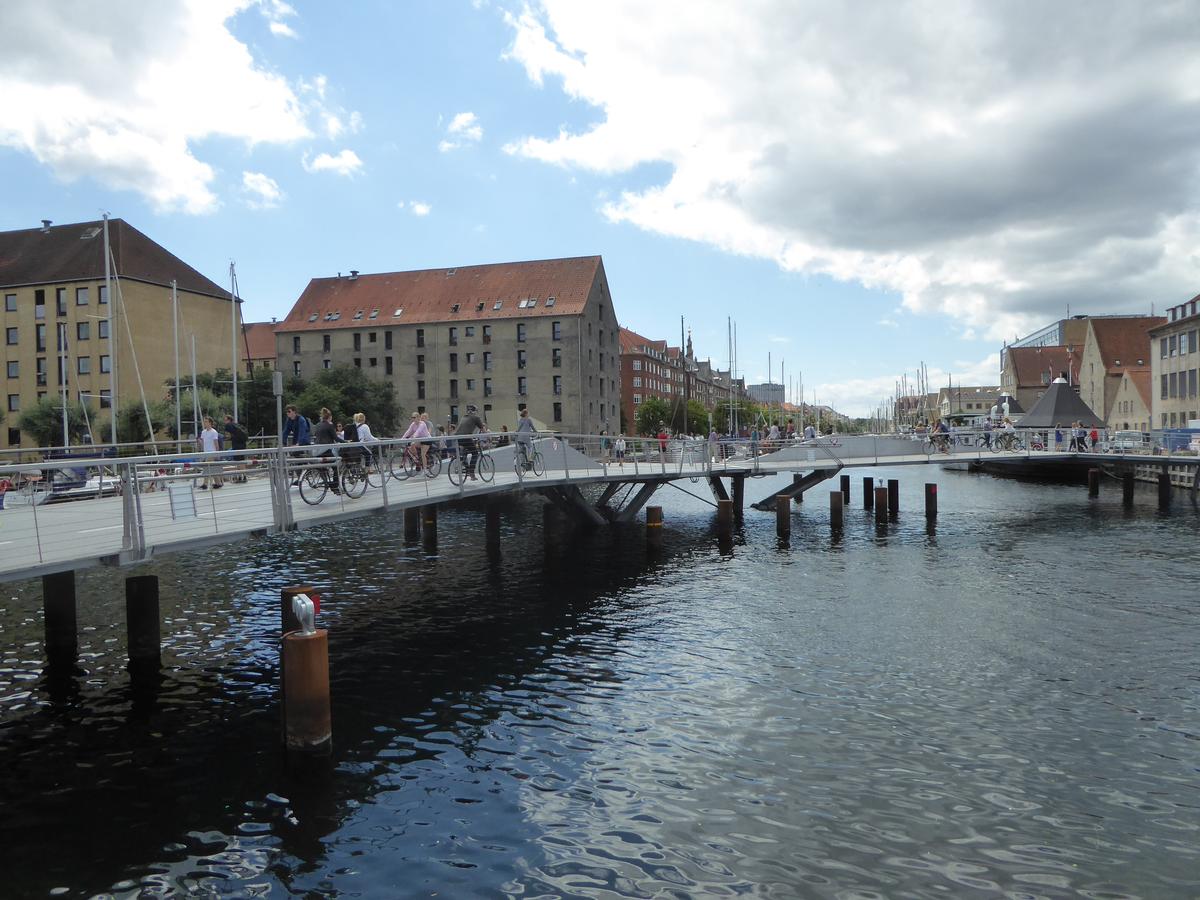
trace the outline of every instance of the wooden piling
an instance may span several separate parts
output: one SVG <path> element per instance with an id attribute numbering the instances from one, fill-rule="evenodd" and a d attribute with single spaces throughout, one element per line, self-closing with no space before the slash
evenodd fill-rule
<path id="1" fill-rule="evenodd" d="M 420 509 L 417 507 L 409 507 L 404 509 L 404 541 L 407 543 L 416 543 L 419 538 L 420 532 Z"/>
<path id="2" fill-rule="evenodd" d="M 1158 477 L 1158 504 L 1160 509 L 1164 510 L 1168 509 L 1170 505 L 1172 488 L 1169 470 L 1165 467 L 1160 470 Z"/>
<path id="3" fill-rule="evenodd" d="M 802 474 L 793 474 L 793 486 L 798 488 L 804 477 Z M 802 504 L 803 500 L 803 491 L 797 491 L 794 495 L 794 500 L 796 504 Z"/>
<path id="4" fill-rule="evenodd" d="M 887 504 L 888 514 L 890 518 L 894 518 L 898 517 L 899 507 L 899 483 L 897 479 L 889 479 L 887 482 Z"/>
<path id="5" fill-rule="evenodd" d="M 732 529 L 734 513 L 734 500 L 729 500 L 717 499 L 717 525 L 718 535 L 722 537 L 730 537 L 732 533 Z"/>
<path id="6" fill-rule="evenodd" d="M 42 576 L 45 646 L 46 657 L 51 665 L 74 662 L 78 652 L 75 577 L 74 571 L 65 571 Z"/>
<path id="7" fill-rule="evenodd" d="M 1087 473 L 1088 491 L 1089 498 L 1095 498 L 1099 496 L 1100 478 L 1100 469 L 1096 468 L 1089 468 Z"/>
<path id="8" fill-rule="evenodd" d="M 789 537 L 791 530 L 791 507 L 790 498 L 784 494 L 776 495 L 776 516 L 777 534 L 781 537 Z"/>
<path id="9" fill-rule="evenodd" d="M 832 530 L 837 531 L 842 529 L 844 516 L 844 502 L 845 496 L 842 491 L 832 491 L 829 496 L 830 504 L 830 526 Z"/>
<path id="10" fill-rule="evenodd" d="M 888 488 L 885 486 L 877 486 L 874 491 L 874 502 L 875 520 L 877 524 L 886 524 L 888 517 Z"/>
<path id="11" fill-rule="evenodd" d="M 847 474 L 840 475 L 840 488 L 843 500 L 843 505 L 848 506 L 851 501 L 851 477 Z"/>
<path id="12" fill-rule="evenodd" d="M 315 593 L 315 588 L 309 585 L 283 587 L 281 591 L 281 633 L 286 634 L 300 629 L 301 625 L 292 608 L 292 601 L 295 596 L 300 594 L 311 595 Z"/>
<path id="13" fill-rule="evenodd" d="M 661 506 L 647 506 L 646 511 L 646 531 L 647 545 L 652 548 L 661 548 L 663 541 L 663 512 Z"/>
<path id="14" fill-rule="evenodd" d="M 740 519 L 743 515 L 745 487 L 745 480 L 744 476 L 736 476 L 731 479 L 733 491 L 732 501 L 733 507 L 733 515 Z"/>
<path id="15" fill-rule="evenodd" d="M 932 520 L 937 519 L 938 506 L 937 483 L 926 483 L 924 487 L 925 489 L 925 514 L 927 519 Z"/>
<path id="16" fill-rule="evenodd" d="M 1135 477 L 1133 471 L 1126 471 L 1122 473 L 1122 500 L 1124 506 L 1128 507 L 1133 506 L 1135 489 Z"/>
<path id="17" fill-rule="evenodd" d="M 282 647 L 282 660 L 285 745 L 288 751 L 316 755 L 325 755 L 331 753 L 331 719 L 328 651 L 328 631 L 319 629 L 309 635 L 297 630 L 284 636 Z"/>
<path id="18" fill-rule="evenodd" d="M 153 575 L 132 576 L 126 579 L 126 609 L 127 641 L 129 665 L 132 671 L 157 671 L 161 666 L 161 625 L 158 576 Z"/>
<path id="19" fill-rule="evenodd" d="M 430 550 L 435 550 L 437 546 L 437 506 L 432 504 L 421 507 L 422 542 L 425 549 Z"/>
<path id="20" fill-rule="evenodd" d="M 863 505 L 864 509 L 871 510 L 874 506 L 874 479 L 871 477 L 864 477 L 862 481 Z"/>

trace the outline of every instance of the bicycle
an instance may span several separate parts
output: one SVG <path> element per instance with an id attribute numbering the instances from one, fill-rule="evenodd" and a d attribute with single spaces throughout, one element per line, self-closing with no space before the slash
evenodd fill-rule
<path id="1" fill-rule="evenodd" d="M 419 471 L 423 471 L 427 478 L 435 478 L 441 473 L 442 459 L 436 448 L 432 446 L 426 445 L 425 459 L 424 464 L 421 463 L 421 444 L 415 443 L 405 448 L 403 453 L 398 456 L 393 455 L 390 461 L 389 468 L 393 478 L 397 479 L 414 477 Z"/>
<path id="2" fill-rule="evenodd" d="M 329 464 L 323 465 L 307 465 L 298 480 L 299 492 L 304 502 L 310 505 L 317 505 L 323 500 L 328 492 L 338 490 L 338 478 L 336 468 L 336 462 L 331 460 Z"/>
<path id="3" fill-rule="evenodd" d="M 494 479 L 495 467 L 494 462 L 490 455 L 479 451 L 469 451 L 464 447 L 460 447 L 450 461 L 447 474 L 452 484 L 456 486 L 462 485 L 467 478 L 467 472 L 466 457 L 469 452 L 475 452 L 476 456 L 475 473 L 479 479 L 485 482 L 490 482 Z"/>
<path id="4" fill-rule="evenodd" d="M 364 495 L 370 481 L 369 466 L 370 452 L 364 452 L 342 458 L 340 480 L 343 493 L 354 500 Z"/>
<path id="5" fill-rule="evenodd" d="M 924 437 L 922 444 L 922 448 L 927 456 L 931 456 L 935 450 L 942 453 L 951 453 L 951 444 L 950 435 L 945 433 L 935 432 Z"/>
<path id="6" fill-rule="evenodd" d="M 991 448 L 993 452 L 1010 451 L 1019 451 L 1024 449 L 1023 445 L 1019 437 L 1015 433 L 1009 432 L 1002 432 L 998 435 L 994 436 Z"/>
<path id="7" fill-rule="evenodd" d="M 526 472 L 532 471 L 535 476 L 542 476 L 545 471 L 544 458 L 536 447 L 528 448 L 522 443 L 518 442 L 517 449 L 514 455 L 514 469 L 519 478 L 524 476 Z"/>

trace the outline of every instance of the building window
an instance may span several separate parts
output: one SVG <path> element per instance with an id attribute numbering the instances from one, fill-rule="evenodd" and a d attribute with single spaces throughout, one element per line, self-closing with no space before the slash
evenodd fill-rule
<path id="1" fill-rule="evenodd" d="M 1188 332 L 1188 352 L 1193 353 L 1197 351 L 1198 329 L 1193 329 Z"/>
<path id="2" fill-rule="evenodd" d="M 76 288 L 76 306 L 84 306 L 88 305 L 89 299 L 89 291 L 88 287 L 85 286 Z"/>
<path id="3" fill-rule="evenodd" d="M 1160 391 L 1161 389 L 1160 399 L 1168 399 L 1168 375 L 1164 373 L 1161 376 Z"/>
<path id="4" fill-rule="evenodd" d="M 452 405 L 450 408 L 450 424 L 457 424 L 459 420 L 459 409 L 457 405 Z"/>
<path id="5" fill-rule="evenodd" d="M 17 312 L 17 298 L 16 294 L 5 294 L 5 312 Z"/>
<path id="6" fill-rule="evenodd" d="M 106 319 L 98 321 L 98 339 L 107 339 L 109 336 L 109 323 Z"/>
<path id="7" fill-rule="evenodd" d="M 552 348 L 552 366 L 557 368 L 562 366 L 562 352 L 561 348 Z"/>
<path id="8" fill-rule="evenodd" d="M 89 340 L 90 334 L 90 322 L 86 321 L 77 322 L 77 340 L 80 341 Z"/>
<path id="9" fill-rule="evenodd" d="M 390 357 L 385 357 L 385 374 L 389 375 L 393 374 L 393 358 L 389 356 Z"/>
<path id="10" fill-rule="evenodd" d="M 7 400 L 7 408 L 9 412 L 15 412 L 20 410 L 20 394 L 9 394 Z"/>
<path id="11" fill-rule="evenodd" d="M 299 377 L 301 374 L 301 365 L 299 361 L 293 361 L 293 375 Z M 102 361 L 104 359 L 102 356 Z"/>
<path id="12" fill-rule="evenodd" d="M 323 369 L 331 369 L 332 365 L 332 361 L 327 358 L 322 360 Z"/>
<path id="13" fill-rule="evenodd" d="M 355 333 L 353 336 L 353 351 L 361 351 L 362 339 L 361 341 L 362 336 L 361 333 Z"/>
<path id="14" fill-rule="evenodd" d="M 631 369 L 634 371 L 642 371 L 642 364 L 641 360 L 633 360 L 631 363 Z"/>
<path id="15" fill-rule="evenodd" d="M 553 393 L 556 395 L 562 395 L 562 376 L 553 376 Z"/>
<path id="16" fill-rule="evenodd" d="M 331 335 L 325 333 L 322 337 L 322 348 L 324 353 L 328 353 L 331 352 Z"/>
<path id="17" fill-rule="evenodd" d="M 417 374 L 425 374 L 425 357 L 423 354 L 417 356 Z"/>
<path id="18" fill-rule="evenodd" d="M 109 355 L 101 355 L 100 360 L 100 373 L 107 373 L 111 372 L 111 360 Z"/>
<path id="19" fill-rule="evenodd" d="M 637 393 L 633 394 L 633 404 L 636 406 L 642 404 L 642 395 Z"/>
<path id="20" fill-rule="evenodd" d="M 458 343 L 458 331 L 457 327 L 450 326 L 448 330 L 448 344 L 455 347 Z"/>
<path id="21" fill-rule="evenodd" d="M 293 336 L 292 347 L 292 354 L 299 354 L 301 351 L 301 340 L 300 336 Z"/>
<path id="22" fill-rule="evenodd" d="M 1198 396 L 1198 369 L 1193 369 L 1188 371 L 1188 396 L 1193 398 Z"/>
<path id="23" fill-rule="evenodd" d="M 368 343 L 377 343 L 377 332 L 368 333 Z"/>
<path id="24" fill-rule="evenodd" d="M 18 337 L 19 333 L 17 327 L 8 327 L 6 330 L 6 345 L 14 345 L 18 344 Z"/>
<path id="25" fill-rule="evenodd" d="M 9 361 L 7 364 L 7 378 L 15 378 L 19 377 L 19 361 Z"/>
<path id="26" fill-rule="evenodd" d="M 483 393 L 486 398 L 492 395 L 492 378 L 484 378 L 483 383 Z"/>
<path id="27" fill-rule="evenodd" d="M 417 393 L 418 399 L 425 399 L 426 395 L 426 384 L 424 380 L 417 380 Z"/>
<path id="28" fill-rule="evenodd" d="M 362 368 L 362 361 L 361 357 L 354 357 L 353 360 L 353 365 L 357 368 Z"/>
<path id="29" fill-rule="evenodd" d="M 20 444 L 21 437 L 19 429 L 13 428 L 8 428 L 8 442 L 10 446 L 16 446 Z"/>
<path id="30" fill-rule="evenodd" d="M 78 374 L 85 375 L 90 374 L 91 371 L 90 366 L 90 357 L 82 356 L 77 358 L 77 370 Z"/>
<path id="31" fill-rule="evenodd" d="M 377 367 L 377 357 L 372 357 L 368 359 L 368 367 Z"/>
<path id="32" fill-rule="evenodd" d="M 491 341 L 491 325 L 483 325 L 482 328 L 482 342 L 485 344 L 489 344 Z"/>
<path id="33" fill-rule="evenodd" d="M 425 347 L 424 333 L 424 329 L 417 329 L 416 334 L 416 347 Z"/>
<path id="34" fill-rule="evenodd" d="M 43 324 L 38 324 L 35 331 L 37 352 L 45 352 L 46 348 L 46 326 Z"/>
<path id="35" fill-rule="evenodd" d="M 562 402 L 553 402 L 553 422 L 562 422 Z"/>
<path id="36" fill-rule="evenodd" d="M 35 319 L 40 320 L 45 319 L 45 310 L 44 299 L 39 302 L 35 301 Z"/>
<path id="37" fill-rule="evenodd" d="M 473 337 L 475 332 L 474 326 L 466 326 L 464 329 L 464 337 Z"/>
<path id="38" fill-rule="evenodd" d="M 476 380 L 468 378 L 466 381 L 466 389 L 469 393 L 475 391 L 476 387 Z"/>
<path id="39" fill-rule="evenodd" d="M 517 350 L 517 363 L 519 370 L 527 367 L 527 352 L 524 350 Z"/>
<path id="40" fill-rule="evenodd" d="M 457 399 L 459 394 L 458 389 L 458 379 L 450 379 L 449 384 L 449 395 L 451 399 Z"/>
<path id="41" fill-rule="evenodd" d="M 519 396 L 527 396 L 527 379 L 524 375 L 517 378 L 518 385 L 517 390 Z"/>
<path id="42" fill-rule="evenodd" d="M 465 354 L 466 358 L 465 360 L 466 364 L 473 364 L 475 361 L 475 353 L 469 352 Z"/>
<path id="43" fill-rule="evenodd" d="M 458 353 L 449 353 L 449 371 L 454 372 L 458 371 Z"/>
<path id="44" fill-rule="evenodd" d="M 561 321 L 552 321 L 552 340 L 559 341 L 562 339 Z"/>
<path id="45" fill-rule="evenodd" d="M 1182 356 L 1188 354 L 1188 335 L 1182 332 L 1179 336 L 1179 355 Z M 1119 366 L 1119 361 L 1117 363 Z"/>
<path id="46" fill-rule="evenodd" d="M 56 288 L 56 315 L 59 317 L 65 317 L 67 313 L 67 297 L 65 288 Z"/>
<path id="47" fill-rule="evenodd" d="M 1178 396 L 1178 377 L 1177 373 L 1170 373 L 1169 378 L 1169 398 L 1175 398 Z"/>
<path id="48" fill-rule="evenodd" d="M 1175 357 L 1178 351 L 1178 337 L 1172 334 L 1169 338 L 1169 357 Z"/>
<path id="49" fill-rule="evenodd" d="M 522 323 L 517 323 L 517 342 L 526 342 L 526 326 Z"/>
<path id="50" fill-rule="evenodd" d="M 484 371 L 490 371 L 492 368 L 492 354 L 489 350 L 483 353 L 482 364 Z"/>
<path id="51" fill-rule="evenodd" d="M 642 379 L 639 375 L 632 378 L 632 386 L 638 388 L 642 387 Z"/>
<path id="52" fill-rule="evenodd" d="M 98 303 L 103 305 L 108 303 L 108 290 L 107 285 L 102 284 L 98 286 Z"/>
<path id="53" fill-rule="evenodd" d="M 390 330 L 384 333 L 384 342 L 385 350 L 389 350 L 393 349 L 393 334 Z"/>
<path id="54" fill-rule="evenodd" d="M 1163 337 L 1160 341 L 1160 357 L 1164 359 L 1168 357 L 1168 339 Z"/>

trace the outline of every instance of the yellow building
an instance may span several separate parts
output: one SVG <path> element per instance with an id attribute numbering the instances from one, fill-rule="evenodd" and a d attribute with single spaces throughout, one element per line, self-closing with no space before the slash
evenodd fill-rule
<path id="1" fill-rule="evenodd" d="M 104 221 L 0 232 L 0 291 L 4 298 L 5 421 L 0 428 L 0 447 L 31 446 L 33 442 L 17 430 L 21 413 L 46 395 L 61 396 L 65 385 L 69 400 L 87 399 L 93 410 L 108 407 L 114 386 L 120 407 L 140 404 L 143 391 L 151 403 L 165 395 L 164 383 L 175 376 L 176 356 L 172 345 L 173 325 L 172 280 L 177 284 L 179 362 L 182 372 L 190 376 L 193 335 L 197 370 L 203 372 L 230 367 L 232 359 L 230 293 L 121 220 L 108 221 L 115 302 L 111 311 L 113 336 L 109 331 L 110 304 L 105 287 Z M 97 442 L 109 439 L 107 430 L 93 435 Z M 116 383 L 112 362 L 115 347 Z"/>

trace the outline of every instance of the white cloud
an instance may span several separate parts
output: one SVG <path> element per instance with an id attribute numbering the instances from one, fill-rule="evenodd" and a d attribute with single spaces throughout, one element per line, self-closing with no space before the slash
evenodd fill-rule
<path id="1" fill-rule="evenodd" d="M 285 196 L 276 181 L 263 173 L 244 171 L 242 175 L 242 183 L 247 205 L 256 209 L 270 209 L 278 206 Z"/>
<path id="2" fill-rule="evenodd" d="M 877 406 L 896 393 L 896 385 L 901 379 L 901 372 L 805 386 L 805 402 L 811 403 L 815 389 L 818 404 L 833 406 L 837 411 L 853 416 L 867 416 L 872 414 Z M 999 384 L 1000 354 L 994 353 L 977 360 L 957 360 L 949 371 L 933 366 L 927 368 L 930 390 L 935 391 L 944 386 L 952 379 L 955 386 L 995 386 Z M 915 383 L 915 376 L 909 372 L 909 384 Z"/>
<path id="3" fill-rule="evenodd" d="M 483 129 L 474 113 L 469 111 L 456 114 L 446 129 L 447 137 L 440 142 L 438 147 L 441 152 L 446 152 L 463 147 L 469 143 L 475 143 L 481 140 L 483 135 Z"/>
<path id="4" fill-rule="evenodd" d="M 0 126 L 0 144 L 26 152 L 67 182 L 86 176 L 112 189 L 135 191 L 145 196 L 157 209 L 204 213 L 219 206 L 212 185 L 216 172 L 192 148 L 205 138 L 226 137 L 248 143 L 289 143 L 310 135 L 303 108 L 285 79 L 262 68 L 226 27 L 231 18 L 248 7 L 250 0 L 179 0 L 149 4 L 49 4 L 36 0 L 8 0 L 0 6 L 0 32 L 6 37 L 6 51 L 0 58 L 0 96 L 5 97 Z"/>
<path id="5" fill-rule="evenodd" d="M 671 174 L 656 184 L 627 189 L 603 208 L 609 220 L 713 245 L 729 252 L 774 260 L 782 269 L 828 275 L 899 293 L 905 311 L 948 315 L 990 338 L 1027 331 L 1067 307 L 1097 313 L 1186 300 L 1200 281 L 1200 207 L 1194 187 L 1200 160 L 1200 23 L 1194 5 L 1066 0 L 1040 8 L 1035 18 L 1024 5 L 968 0 L 945 6 L 910 0 L 874 5 L 867 17 L 855 5 L 769 0 L 731 6 L 723 0 L 613 0 L 605 5 L 545 0 L 506 18 L 515 35 L 508 56 L 522 65 L 533 84 L 551 84 L 598 110 L 599 122 L 586 130 L 522 138 L 505 149 L 547 163 L 620 176 L 646 163 L 669 165 Z"/>
<path id="6" fill-rule="evenodd" d="M 899 328 L 899 323 L 892 319 L 884 317 L 877 321 L 878 325 L 886 327 L 895 328 Z"/>
<path id="7" fill-rule="evenodd" d="M 432 211 L 432 206 L 424 201 L 399 201 L 396 206 L 402 210 L 407 208 L 414 216 L 421 217 L 429 215 Z"/>
<path id="8" fill-rule="evenodd" d="M 278 36 L 298 39 L 298 34 L 284 20 L 295 16 L 296 12 L 294 8 L 282 0 L 259 0 L 259 7 L 261 14 L 268 20 L 270 33 Z"/>
<path id="9" fill-rule="evenodd" d="M 298 38 L 298 34 L 290 26 L 282 22 L 274 21 L 269 24 L 270 33 L 283 37 L 286 37 L 294 39 Z"/>
<path id="10" fill-rule="evenodd" d="M 339 154 L 333 155 L 326 153 L 321 153 L 310 160 L 307 156 L 303 161 L 303 166 L 309 173 L 330 172 L 343 176 L 350 176 L 356 174 L 362 168 L 362 161 L 353 150 L 343 149 Z"/>
<path id="11" fill-rule="evenodd" d="M 792 339 L 786 336 L 773 335 L 768 337 L 768 342 L 772 343 L 783 344 L 791 343 Z"/>

